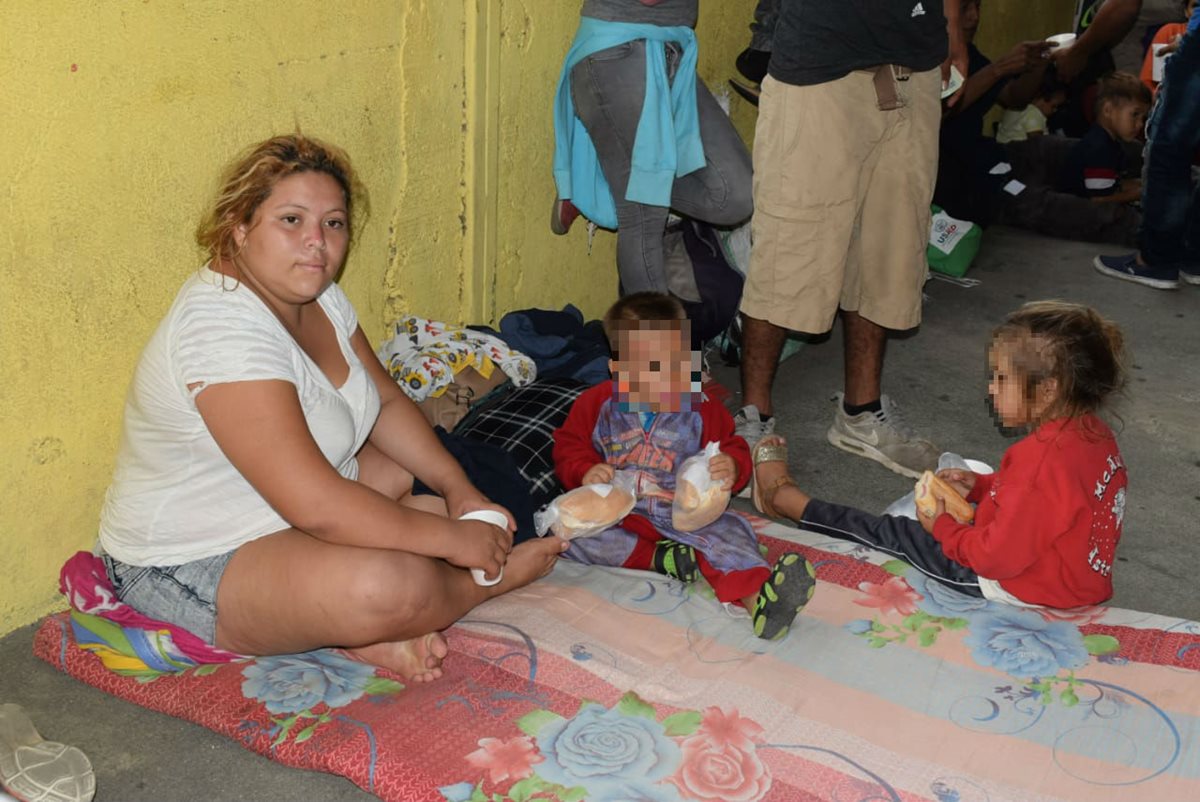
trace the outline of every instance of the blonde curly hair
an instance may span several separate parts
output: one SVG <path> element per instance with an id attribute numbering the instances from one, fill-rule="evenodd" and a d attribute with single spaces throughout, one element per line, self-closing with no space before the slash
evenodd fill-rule
<path id="1" fill-rule="evenodd" d="M 233 234 L 239 225 L 250 225 L 257 209 L 269 196 L 278 182 L 289 176 L 305 172 L 319 172 L 330 176 L 339 184 L 344 196 L 353 241 L 354 207 L 360 207 L 359 215 L 364 216 L 367 201 L 366 194 L 356 177 L 346 153 L 337 147 L 298 133 L 270 138 L 251 147 L 226 167 L 221 176 L 216 197 L 196 230 L 196 241 L 206 252 L 214 268 L 221 262 L 228 262 L 236 266 L 239 247 Z"/>

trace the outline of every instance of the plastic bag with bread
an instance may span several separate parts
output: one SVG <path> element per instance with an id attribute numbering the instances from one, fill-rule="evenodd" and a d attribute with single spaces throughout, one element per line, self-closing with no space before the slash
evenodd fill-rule
<path id="1" fill-rule="evenodd" d="M 634 478 L 627 473 L 618 472 L 611 484 L 595 484 L 585 485 L 560 495 L 544 508 L 534 514 L 535 530 L 540 537 L 550 533 L 567 540 L 599 534 L 615 525 L 629 514 L 635 505 Z"/>
<path id="2" fill-rule="evenodd" d="M 974 507 L 951 485 L 937 476 L 931 471 L 926 470 L 917 482 L 914 489 L 914 498 L 917 509 L 924 516 L 931 517 L 936 514 L 938 498 L 942 500 L 945 506 L 945 511 L 960 523 L 971 523 L 974 518 Z"/>
<path id="3" fill-rule="evenodd" d="M 720 453 L 719 443 L 715 441 L 707 444 L 703 451 L 684 460 L 677 471 L 676 484 L 672 506 L 672 527 L 681 532 L 694 531 L 716 521 L 729 505 L 731 493 L 724 483 L 713 480 L 708 467 L 710 460 Z"/>

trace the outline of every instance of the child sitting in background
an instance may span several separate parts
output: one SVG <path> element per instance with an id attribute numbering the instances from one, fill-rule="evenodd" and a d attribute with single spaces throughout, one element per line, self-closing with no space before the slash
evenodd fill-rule
<path id="1" fill-rule="evenodd" d="M 1123 203 L 1140 200 L 1141 180 L 1121 180 L 1125 164 L 1125 149 L 1122 143 L 1132 142 L 1141 137 L 1151 102 L 1151 93 L 1137 77 L 1129 73 L 1115 72 L 1101 80 L 1096 101 L 1096 120 L 1082 139 L 1075 145 L 1065 163 L 1059 182 L 1059 190 L 1100 202 Z"/>
<path id="2" fill-rule="evenodd" d="M 1067 99 L 1067 87 L 1057 77 L 1053 69 L 1048 69 L 1037 96 L 1022 109 L 1010 109 L 1005 111 L 999 123 L 995 138 L 997 142 L 1003 144 L 1015 141 L 1023 141 L 1031 137 L 1044 135 L 1047 130 L 1047 120 Z"/>
<path id="3" fill-rule="evenodd" d="M 1069 608 L 1102 603 L 1112 596 L 1112 571 L 1126 507 L 1127 472 L 1113 434 L 1097 413 L 1124 384 L 1121 331 L 1090 307 L 1054 301 L 1026 303 L 995 330 L 988 355 L 991 372 L 989 394 L 994 417 L 1002 429 L 1032 429 L 1031 433 L 1008 449 L 996 474 L 980 475 L 968 471 L 946 470 L 938 474 L 976 506 L 974 523 L 961 524 L 946 512 L 940 499 L 935 515 L 913 519 L 866 513 L 860 510 L 814 499 L 799 489 L 788 472 L 783 438 L 768 435 L 755 449 L 755 505 L 768 516 L 788 516 L 810 530 L 861 543 L 908 561 L 923 573 L 963 593 L 1013 604 Z"/>
<path id="4" fill-rule="evenodd" d="M 688 583 L 703 574 L 721 602 L 741 602 L 750 611 L 755 635 L 765 639 L 784 638 L 794 618 L 811 596 L 815 586 L 812 566 L 798 554 L 784 554 L 772 568 L 762 557 L 755 532 L 746 519 L 726 511 L 713 523 L 688 533 L 672 528 L 672 507 L 677 469 L 685 459 L 703 451 L 707 442 L 718 441 L 721 452 L 708 462 L 711 476 L 736 492 L 750 480 L 749 447 L 735 432 L 734 420 L 723 405 L 706 399 L 699 391 L 698 355 L 690 349 L 690 336 L 682 305 L 670 295 L 645 292 L 622 297 L 604 316 L 604 325 L 614 352 L 613 380 L 588 389 L 577 399 L 563 427 L 555 432 L 554 460 L 557 475 L 567 490 L 588 484 L 611 483 L 617 471 L 635 471 L 638 500 L 634 512 L 617 525 L 597 535 L 573 540 L 564 556 L 588 564 L 654 570 Z"/>

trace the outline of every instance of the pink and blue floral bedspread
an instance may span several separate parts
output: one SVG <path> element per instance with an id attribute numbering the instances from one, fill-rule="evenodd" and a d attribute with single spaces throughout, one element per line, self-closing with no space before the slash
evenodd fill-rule
<path id="1" fill-rule="evenodd" d="M 766 643 L 753 637 L 746 614 L 723 609 L 703 586 L 690 589 L 657 575 L 560 563 L 551 577 L 487 604 L 452 629 L 445 677 L 431 684 L 406 687 L 396 678 L 330 651 L 198 667 L 150 680 L 116 676 L 76 645 L 66 613 L 47 618 L 34 641 L 37 655 L 83 681 L 142 706 L 202 724 L 284 764 L 338 773 L 384 799 L 507 802 L 542 800 L 751 802 L 757 800 L 926 800 L 1141 800 L 1191 802 L 1200 796 L 1200 624 L 1104 607 L 1055 615 L 970 599 L 928 582 L 913 569 L 847 543 L 756 520 L 772 555 L 797 548 L 815 562 L 820 582 L 813 600 L 784 642 Z"/>

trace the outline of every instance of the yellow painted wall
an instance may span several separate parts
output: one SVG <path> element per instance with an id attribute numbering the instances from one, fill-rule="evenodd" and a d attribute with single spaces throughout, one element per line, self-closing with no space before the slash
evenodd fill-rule
<path id="1" fill-rule="evenodd" d="M 983 53 L 993 59 L 999 58 L 1020 41 L 1039 40 L 1055 34 L 1070 32 L 1075 4 L 1074 0 L 1039 0 L 1032 2 L 1025 0 L 983 0 L 981 7 L 981 21 L 976 43 Z"/>
<path id="2" fill-rule="evenodd" d="M 514 307 L 576 305 L 595 316 L 615 297 L 614 237 L 601 232 L 589 256 L 583 225 L 561 239 L 550 235 L 550 100 L 558 68 L 577 21 L 577 4 L 534 0 L 360 0 L 340 3 L 294 0 L 285 6 L 265 0 L 46 0 L 36 3 L 0 3 L 0 220 L 4 230 L 0 248 L 0 543 L 0 635 L 59 606 L 57 567 L 76 549 L 90 547 L 115 454 L 124 392 L 141 348 L 185 277 L 201 258 L 190 237 L 222 164 L 244 146 L 295 126 L 347 148 L 371 195 L 371 215 L 341 278 L 372 341 L 379 342 L 387 320 L 404 311 L 455 321 L 490 321 Z M 742 41 L 753 0 L 731 0 L 704 11 L 705 70 L 721 75 Z"/>
<path id="3" fill-rule="evenodd" d="M 575 304 L 595 317 L 615 298 L 614 236 L 600 231 L 589 254 L 584 225 L 557 239 L 547 229 L 552 196 L 550 102 L 559 67 L 577 20 L 578 2 L 542 0 L 293 0 L 285 6 L 269 0 L 45 0 L 0 3 L 0 302 L 0 635 L 61 605 L 55 583 L 59 565 L 73 550 L 90 547 L 116 449 L 123 396 L 138 354 L 184 277 L 201 259 L 190 237 L 222 164 L 245 145 L 297 127 L 347 148 L 370 192 L 372 212 L 341 279 L 372 341 L 378 342 L 389 319 L 406 312 L 455 321 L 493 321 L 510 308 Z M 745 42 L 754 0 L 702 0 L 700 73 L 718 92 Z M 733 118 L 748 139 L 754 122 L 750 108 L 735 97 Z M 1027 3 L 988 0 L 988 8 L 1011 7 L 1012 26 L 1024 25 Z"/>
<path id="4" fill-rule="evenodd" d="M 56 569 L 73 550 L 90 547 L 115 453 L 124 391 L 142 346 L 200 254 L 190 238 L 221 166 L 236 151 L 273 133 L 301 128 L 346 146 L 371 189 L 376 210 L 343 280 L 373 335 L 381 332 L 383 299 L 378 290 L 389 261 L 389 223 L 399 200 L 403 105 L 397 92 L 415 3 L 363 3 L 334 6 L 306 0 L 289 4 L 221 0 L 88 2 L 47 0 L 35 3 L 0 2 L 0 215 L 4 232 L 0 249 L 0 536 L 0 632 L 8 631 L 59 605 Z M 457 30 L 439 31 L 447 50 L 463 58 Z M 426 53 L 435 50 L 435 41 L 418 40 Z"/>

